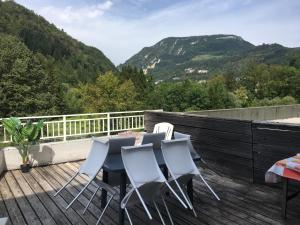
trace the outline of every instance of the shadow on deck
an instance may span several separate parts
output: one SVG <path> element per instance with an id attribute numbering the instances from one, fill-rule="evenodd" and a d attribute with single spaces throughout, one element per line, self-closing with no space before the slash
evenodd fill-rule
<path id="1" fill-rule="evenodd" d="M 34 168 L 28 174 L 23 174 L 18 170 L 6 172 L 1 178 L 0 183 L 0 217 L 9 217 L 9 224 L 18 225 L 28 224 L 29 225 L 41 224 L 50 225 L 55 224 L 60 225 L 87 224 L 92 225 L 96 223 L 97 218 L 100 214 L 100 192 L 93 202 L 86 214 L 82 215 L 83 210 L 94 189 L 92 186 L 76 201 L 68 211 L 64 210 L 67 205 L 78 192 L 79 188 L 84 185 L 86 181 L 82 178 L 76 180 L 64 191 L 58 197 L 53 197 L 54 193 L 71 177 L 79 166 L 79 163 L 75 162 L 43 167 Z M 198 214 L 198 218 L 193 217 L 192 211 L 185 210 L 172 198 L 168 199 L 168 205 L 175 223 L 179 225 L 213 224 L 217 225 L 228 224 L 239 224 L 243 225 L 252 224 L 300 224 L 300 207 L 299 196 L 289 202 L 288 209 L 288 220 L 282 220 L 280 212 L 281 203 L 280 190 L 265 186 L 255 184 L 250 184 L 246 182 L 225 177 L 221 177 L 208 170 L 204 170 L 203 174 L 221 198 L 221 202 L 217 202 L 201 181 L 196 180 L 194 183 L 194 201 L 195 209 Z M 160 224 L 157 215 L 152 222 L 148 218 L 140 206 L 135 208 L 131 213 L 133 216 L 134 224 L 140 225 L 149 224 Z M 109 225 L 117 224 L 118 214 L 118 208 L 117 201 L 114 201 L 105 215 L 102 220 L 102 224 Z M 153 210 L 153 216 L 156 215 Z"/>

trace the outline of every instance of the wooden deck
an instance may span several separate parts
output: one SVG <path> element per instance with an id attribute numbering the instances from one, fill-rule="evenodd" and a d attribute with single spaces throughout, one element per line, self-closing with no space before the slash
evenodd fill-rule
<path id="1" fill-rule="evenodd" d="M 67 212 L 65 208 L 78 191 L 86 182 L 83 178 L 75 180 L 70 186 L 57 197 L 53 197 L 55 191 L 63 185 L 74 173 L 79 166 L 79 163 L 68 163 L 57 165 L 35 168 L 30 171 L 30 173 L 24 174 L 17 170 L 5 173 L 0 179 L 0 217 L 9 217 L 9 224 L 18 225 L 38 225 L 42 224 L 49 225 L 55 224 L 60 225 L 91 224 L 95 224 L 100 212 L 100 191 L 98 198 L 95 198 L 87 213 L 82 215 L 84 207 L 91 195 L 93 187 L 86 191 L 73 205 Z M 239 224 L 244 225 L 257 224 L 261 225 L 272 224 L 300 224 L 300 198 L 298 197 L 289 202 L 288 209 L 288 220 L 282 220 L 280 214 L 280 190 L 260 185 L 250 185 L 243 181 L 235 180 L 225 177 L 220 177 L 210 171 L 206 170 L 202 172 L 221 198 L 221 202 L 217 202 L 202 183 L 196 180 L 194 183 L 194 202 L 195 208 L 198 214 L 198 218 L 194 218 L 192 212 L 185 210 L 175 201 L 171 198 L 168 202 L 175 224 L 186 225 L 211 224 L 215 225 L 230 224 Z M 160 224 L 156 215 L 153 221 L 149 221 L 141 207 L 137 207 L 131 214 L 133 215 L 134 224 L 138 225 L 151 224 Z M 103 218 L 102 224 L 109 225 L 117 224 L 118 215 L 117 212 L 118 208 L 117 201 L 114 201 Z"/>

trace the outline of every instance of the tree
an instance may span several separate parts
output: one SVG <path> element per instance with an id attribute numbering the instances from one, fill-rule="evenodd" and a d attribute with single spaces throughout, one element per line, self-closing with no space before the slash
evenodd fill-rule
<path id="1" fill-rule="evenodd" d="M 234 100 L 232 95 L 230 95 L 225 85 L 225 81 L 223 77 L 221 76 L 216 76 L 207 82 L 207 91 L 210 103 L 209 104 L 209 108 L 214 109 L 219 109 L 233 107 L 235 106 Z"/>
<path id="2" fill-rule="evenodd" d="M 119 77 L 119 79 L 123 82 L 130 80 L 133 82 L 135 88 L 137 93 L 136 97 L 141 104 L 141 108 L 145 109 L 148 108 L 148 103 L 151 92 L 153 92 L 154 88 L 154 84 L 153 77 L 149 75 L 145 75 L 141 69 L 138 69 L 129 65 L 127 65 L 122 67 L 120 72 L 118 73 Z"/>
<path id="3" fill-rule="evenodd" d="M 34 54 L 22 43 L 17 39 L 8 35 L 0 35 L 0 109 L 1 107 L 0 117 L 7 117 L 12 115 L 16 116 L 39 115 L 45 115 L 61 113 L 64 107 L 61 86 L 56 77 L 52 76 L 46 72 L 44 67 L 41 62 L 40 57 L 43 57 Z"/>
<path id="4" fill-rule="evenodd" d="M 282 98 L 289 95 L 294 97 L 299 100 L 300 98 L 300 70 L 294 67 L 286 66 L 274 65 L 258 64 L 250 64 L 246 69 L 243 74 L 241 81 L 241 85 L 246 87 L 250 94 L 252 99 L 270 99 L 278 97 Z"/>
<path id="5" fill-rule="evenodd" d="M 111 72 L 108 72 L 103 75 L 99 76 L 94 84 L 88 84 L 81 87 L 81 90 L 83 94 L 84 109 L 88 112 L 98 112 L 117 111 L 132 110 L 138 107 L 139 103 L 136 99 L 137 94 L 133 83 L 130 79 L 124 82 L 121 82 L 120 79 Z"/>

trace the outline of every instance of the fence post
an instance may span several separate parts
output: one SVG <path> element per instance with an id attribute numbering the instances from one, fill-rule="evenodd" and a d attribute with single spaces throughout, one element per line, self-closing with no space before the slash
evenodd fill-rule
<path id="1" fill-rule="evenodd" d="M 107 135 L 110 136 L 110 113 L 107 113 Z"/>
<path id="2" fill-rule="evenodd" d="M 67 131 L 66 120 L 66 115 L 64 115 L 63 118 L 63 140 L 66 141 L 67 139 L 67 134 L 66 129 Z"/>

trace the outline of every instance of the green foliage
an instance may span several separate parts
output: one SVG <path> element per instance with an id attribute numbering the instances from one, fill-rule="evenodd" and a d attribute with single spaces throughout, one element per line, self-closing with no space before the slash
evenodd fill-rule
<path id="1" fill-rule="evenodd" d="M 266 99 L 268 98 L 260 99 L 256 99 L 252 102 L 251 106 L 265 106 L 282 105 L 286 105 L 297 104 L 297 100 L 294 98 L 290 96 L 285 96 L 287 97 L 279 98 L 281 97 L 276 97 L 272 99 Z"/>
<path id="2" fill-rule="evenodd" d="M 209 107 L 211 109 L 218 109 L 234 107 L 235 105 L 233 96 L 229 94 L 229 91 L 227 90 L 223 76 L 217 76 L 208 81 L 207 86 L 207 90 L 210 102 Z"/>
<path id="3" fill-rule="evenodd" d="M 236 105 L 239 107 L 248 107 L 249 105 L 249 99 L 248 94 L 249 96 L 248 90 L 243 86 L 240 87 L 234 91 L 234 95 L 236 99 Z"/>
<path id="4" fill-rule="evenodd" d="M 99 76 L 94 84 L 88 84 L 81 87 L 82 98 L 84 103 L 84 110 L 87 112 L 96 112 L 119 111 L 132 110 L 137 108 L 139 105 L 137 98 L 137 93 L 134 85 L 131 80 L 126 80 L 123 82 L 120 81 L 119 77 L 115 75 L 111 72 L 108 72 L 103 75 Z"/>
<path id="5" fill-rule="evenodd" d="M 28 121 L 26 124 L 22 124 L 19 118 L 11 117 L 11 118 L 3 120 L 3 125 L 6 130 L 12 137 L 12 141 L 16 146 L 17 144 L 18 148 L 20 155 L 21 155 L 23 164 L 27 164 L 29 159 L 28 156 L 28 150 L 30 145 L 34 145 L 35 144 L 39 141 L 41 133 L 41 130 L 43 126 L 44 122 L 43 120 L 38 121 L 36 124 L 33 124 L 32 121 Z"/>
<path id="6" fill-rule="evenodd" d="M 38 54 L 34 54 L 21 42 L 13 36 L 0 34 L 0 109 L 0 117 L 7 117 L 13 115 L 23 116 L 27 115 L 48 114 L 55 114 L 63 112 L 63 100 L 61 86 L 56 77 L 48 73 L 42 63 L 43 56 Z"/>
<path id="7" fill-rule="evenodd" d="M 228 91 L 225 86 L 224 79 L 220 76 L 211 79 L 206 83 L 199 83 L 188 80 L 183 82 L 169 83 L 163 83 L 157 86 L 154 91 L 151 99 L 148 103 L 154 108 L 161 108 L 168 111 L 194 111 L 203 109 L 222 108 L 226 108 L 235 106 L 233 97 Z"/>
<path id="8" fill-rule="evenodd" d="M 91 82 L 95 80 L 98 75 L 110 70 L 115 70 L 114 66 L 106 56 L 99 50 L 93 47 L 89 47 L 67 35 L 64 31 L 60 30 L 40 16 L 36 15 L 35 13 L 12 1 L 4 2 L 0 2 L 0 33 L 9 34 L 21 40 L 27 47 L 31 51 L 35 53 L 39 53 L 44 56 L 43 65 L 47 67 L 46 71 L 57 77 L 60 82 L 76 85 L 81 82 Z"/>
<path id="9" fill-rule="evenodd" d="M 293 67 L 285 66 L 272 65 L 260 64 L 250 64 L 245 70 L 241 78 L 240 85 L 245 86 L 250 93 L 252 99 L 262 99 L 266 98 L 271 99 L 278 97 L 293 96 L 296 100 L 300 101 L 300 70 Z"/>
<path id="10" fill-rule="evenodd" d="M 121 82 L 124 82 L 130 80 L 133 82 L 137 94 L 136 99 L 140 102 L 141 106 L 143 109 L 147 109 L 147 101 L 151 93 L 154 89 L 154 86 L 153 77 L 148 75 L 145 75 L 142 70 L 139 70 L 135 67 L 128 66 L 124 66 L 119 73 L 119 78 Z"/>

